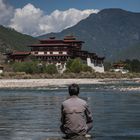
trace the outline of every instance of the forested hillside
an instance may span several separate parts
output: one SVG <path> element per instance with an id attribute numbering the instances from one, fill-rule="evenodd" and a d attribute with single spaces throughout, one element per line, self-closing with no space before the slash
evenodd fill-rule
<path id="1" fill-rule="evenodd" d="M 13 29 L 4 27 L 5 26 L 0 26 L 0 52 L 4 53 L 2 52 L 4 52 L 16 50 L 28 50 L 29 48 L 27 46 L 33 43 L 36 43 L 37 41 L 37 39 L 32 37 L 31 36 L 22 34 L 18 32 Z"/>

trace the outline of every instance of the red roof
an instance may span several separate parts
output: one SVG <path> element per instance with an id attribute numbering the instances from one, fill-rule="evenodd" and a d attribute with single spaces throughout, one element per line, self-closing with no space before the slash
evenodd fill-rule
<path id="1" fill-rule="evenodd" d="M 48 42 L 53 43 L 53 42 L 56 43 L 54 42 L 59 43 L 64 43 L 62 42 L 67 43 L 67 42 L 70 43 L 71 42 L 84 43 L 84 41 L 75 40 L 77 39 L 73 36 L 65 36 L 63 40 L 57 39 L 54 38 L 56 37 L 51 37 L 48 39 L 41 39 L 40 42 L 43 42 L 50 43 Z"/>
<path id="2" fill-rule="evenodd" d="M 72 35 L 67 35 L 69 36 L 65 36 L 64 39 L 65 40 L 76 40 L 76 38 Z"/>
<path id="3" fill-rule="evenodd" d="M 69 44 L 65 44 L 61 43 L 62 44 L 58 43 L 60 44 L 34 44 L 29 46 L 32 47 L 42 47 L 55 46 L 71 46 Z"/>
<path id="4" fill-rule="evenodd" d="M 112 65 L 115 67 L 123 67 L 127 64 L 120 63 L 116 63 Z"/>
<path id="5" fill-rule="evenodd" d="M 0 65 L 0 69 L 4 69 L 4 66 Z"/>
<path id="6" fill-rule="evenodd" d="M 51 39 L 42 39 L 38 41 L 43 42 L 63 42 L 63 40 L 59 40 Z"/>
<path id="7" fill-rule="evenodd" d="M 14 52 L 13 51 L 12 55 L 30 55 L 30 52 L 18 51 Z"/>
<path id="8" fill-rule="evenodd" d="M 67 43 L 73 42 L 80 43 L 84 43 L 84 41 L 74 40 L 64 40 L 64 43 L 67 42 L 65 43 L 69 42 Z"/>

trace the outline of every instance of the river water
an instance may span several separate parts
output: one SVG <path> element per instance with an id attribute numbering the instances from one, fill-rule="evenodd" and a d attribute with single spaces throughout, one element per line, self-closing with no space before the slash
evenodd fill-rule
<path id="1" fill-rule="evenodd" d="M 59 131 L 60 122 L 60 112 L 61 104 L 68 96 L 67 87 L 48 87 L 50 88 L 20 89 L 0 89 L 0 140 L 44 140 L 50 137 L 62 137 L 63 134 Z M 87 101 L 92 111 L 94 120 L 94 127 L 90 133 L 93 137 L 92 140 L 140 140 L 140 91 L 119 91 L 123 88 L 135 87 L 139 87 L 140 84 L 131 82 L 119 82 L 121 83 L 114 84 L 80 85 L 81 92 L 80 97 Z"/>

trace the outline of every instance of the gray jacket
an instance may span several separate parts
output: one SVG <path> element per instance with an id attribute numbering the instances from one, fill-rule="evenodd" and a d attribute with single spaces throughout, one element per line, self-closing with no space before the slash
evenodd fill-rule
<path id="1" fill-rule="evenodd" d="M 71 96 L 70 98 L 66 100 L 62 103 L 61 113 L 62 117 L 61 115 L 61 120 L 62 124 L 61 129 L 65 134 L 76 134 L 85 135 L 90 128 L 88 127 L 90 126 L 91 128 L 92 121 L 93 121 L 91 112 L 90 112 L 87 104 L 86 101 L 85 101 L 81 99 L 77 96 Z"/>

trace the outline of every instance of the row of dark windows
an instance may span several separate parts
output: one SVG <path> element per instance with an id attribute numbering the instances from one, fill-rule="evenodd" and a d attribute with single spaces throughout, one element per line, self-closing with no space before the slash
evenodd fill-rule
<path id="1" fill-rule="evenodd" d="M 61 52 L 60 50 L 59 54 L 63 54 L 62 50 Z M 49 54 L 53 54 L 52 50 L 50 53 L 49 51 Z M 38 54 L 38 52 L 35 52 L 35 54 Z M 44 52 L 44 54 L 47 54 L 47 52 Z"/>
<path id="2" fill-rule="evenodd" d="M 39 56 L 36 58 L 43 60 L 66 60 L 70 57 L 66 56 L 55 56 L 51 57 L 50 55 L 50 57 L 44 56 Z"/>

